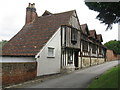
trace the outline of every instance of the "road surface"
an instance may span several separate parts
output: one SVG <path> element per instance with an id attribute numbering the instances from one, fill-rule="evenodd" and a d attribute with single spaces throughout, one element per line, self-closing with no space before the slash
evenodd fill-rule
<path id="1" fill-rule="evenodd" d="M 106 62 L 102 64 L 98 65 L 83 69 L 80 69 L 69 74 L 62 76 L 52 79 L 47 80 L 43 82 L 38 82 L 36 81 L 35 83 L 31 83 L 23 85 L 17 86 L 14 88 L 86 88 L 91 81 L 96 77 L 100 75 L 104 72 L 112 67 L 117 65 L 119 63 L 120 65 L 120 61 L 112 61 L 110 62 Z"/>

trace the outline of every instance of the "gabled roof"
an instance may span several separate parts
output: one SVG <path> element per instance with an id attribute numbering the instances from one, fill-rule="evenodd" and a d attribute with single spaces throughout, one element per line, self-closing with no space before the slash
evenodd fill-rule
<path id="1" fill-rule="evenodd" d="M 89 30 L 87 24 L 82 24 L 81 27 L 83 33 L 87 35 L 89 35 Z"/>
<path id="2" fill-rule="evenodd" d="M 102 35 L 101 34 L 97 34 L 97 40 L 100 40 L 98 41 L 103 42 Z"/>
<path id="3" fill-rule="evenodd" d="M 51 15 L 52 13 L 46 10 L 45 11 L 42 15 L 42 16 Z"/>
<path id="4" fill-rule="evenodd" d="M 22 30 L 19 31 L 8 43 L 4 45 L 3 50 L 3 51 L 2 55 L 9 56 L 35 56 L 47 42 L 58 29 L 61 25 L 68 25 L 68 22 L 71 16 L 75 10 L 72 11 L 71 11 L 55 14 L 47 15 L 38 17 L 34 22 L 30 24 L 25 24 L 27 25 L 23 26 Z"/>
<path id="5" fill-rule="evenodd" d="M 96 32 L 95 30 L 90 30 L 89 33 L 90 33 L 89 37 L 91 37 L 95 39 L 97 39 Z"/>

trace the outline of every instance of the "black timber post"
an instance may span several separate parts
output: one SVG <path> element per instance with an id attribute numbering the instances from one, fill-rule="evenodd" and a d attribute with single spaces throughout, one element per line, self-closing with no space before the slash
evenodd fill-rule
<path id="1" fill-rule="evenodd" d="M 91 44 L 89 44 L 89 48 L 90 56 L 90 67 L 91 65 Z"/>
<path id="2" fill-rule="evenodd" d="M 63 48 L 62 50 L 63 46 L 62 45 L 63 45 L 62 41 L 63 37 L 62 39 L 63 35 L 62 33 L 63 29 L 63 26 L 61 26 L 61 34 L 60 32 L 61 37 L 61 70 L 62 68 L 63 63 L 62 65 L 63 61 L 62 63 L 63 58 L 62 56 L 63 52 Z"/>

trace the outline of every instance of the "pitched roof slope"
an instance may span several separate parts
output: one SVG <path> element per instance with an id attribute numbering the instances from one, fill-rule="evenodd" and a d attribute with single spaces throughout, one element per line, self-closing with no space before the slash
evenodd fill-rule
<path id="1" fill-rule="evenodd" d="M 89 32 L 87 24 L 82 24 L 81 27 L 83 33 L 89 35 Z"/>
<path id="2" fill-rule="evenodd" d="M 103 42 L 102 35 L 101 34 L 97 34 L 97 39 L 101 42 Z"/>
<path id="3" fill-rule="evenodd" d="M 42 16 L 51 15 L 52 13 L 46 10 L 43 14 Z"/>
<path id="4" fill-rule="evenodd" d="M 90 30 L 89 33 L 90 33 L 89 37 L 94 37 L 92 38 L 96 39 L 96 31 L 94 30 Z"/>
<path id="5" fill-rule="evenodd" d="M 45 16 L 41 16 L 36 19 L 38 20 L 35 20 L 32 24 L 26 25 L 6 44 L 5 44 L 3 48 L 3 52 L 2 55 L 9 56 L 35 56 L 46 43 L 52 36 L 57 30 L 61 25 L 68 25 L 68 21 L 69 21 L 71 15 L 73 14 L 74 10 L 73 11 L 63 12 L 64 13 L 53 14 Z"/>

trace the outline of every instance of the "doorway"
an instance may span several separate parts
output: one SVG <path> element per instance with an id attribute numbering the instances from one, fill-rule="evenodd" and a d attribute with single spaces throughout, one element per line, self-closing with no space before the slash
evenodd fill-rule
<path id="1" fill-rule="evenodd" d="M 75 55 L 74 60 L 75 67 L 78 67 L 78 55 L 79 51 L 75 51 Z"/>

